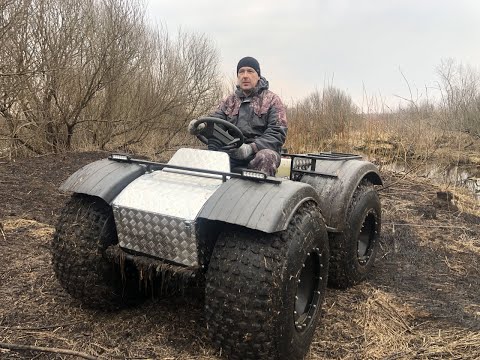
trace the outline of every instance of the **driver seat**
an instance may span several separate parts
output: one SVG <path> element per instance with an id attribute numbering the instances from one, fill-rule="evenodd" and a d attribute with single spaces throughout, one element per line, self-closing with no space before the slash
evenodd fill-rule
<path id="1" fill-rule="evenodd" d="M 230 163 L 228 154 L 224 152 L 220 152 L 188 148 L 181 148 L 175 152 L 175 153 L 168 162 L 168 164 L 173 165 L 216 171 L 225 172 L 230 172 Z"/>

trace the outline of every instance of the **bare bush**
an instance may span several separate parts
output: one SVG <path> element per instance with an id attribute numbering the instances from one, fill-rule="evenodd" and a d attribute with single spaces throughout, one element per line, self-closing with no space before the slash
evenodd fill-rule
<path id="1" fill-rule="evenodd" d="M 288 110 L 289 126 L 289 135 L 288 142 L 289 146 L 297 150 L 305 150 L 309 143 L 312 148 L 317 148 L 322 145 L 325 141 L 329 142 L 335 138 L 348 138 L 348 134 L 353 124 L 358 118 L 357 114 L 358 110 L 356 106 L 352 101 L 350 96 L 343 91 L 331 86 L 326 88 L 321 93 L 317 90 Z"/>
<path id="2" fill-rule="evenodd" d="M 448 59 L 442 61 L 437 71 L 440 78 L 439 85 L 441 96 L 439 107 L 442 114 L 443 125 L 448 129 L 452 129 L 466 132 L 480 138 L 480 73 L 471 67 L 456 63 L 453 59 Z"/>
<path id="3" fill-rule="evenodd" d="M 94 111 L 99 117 L 92 125 L 92 140 L 103 149 L 106 145 L 119 144 L 124 147 L 147 142 L 156 153 L 166 150 L 178 133 L 183 132 L 187 121 L 206 112 L 218 100 L 217 54 L 206 37 L 200 35 L 181 33 L 172 41 L 166 32 L 159 32 L 156 36 L 149 38 L 145 45 L 148 49 L 143 64 L 134 74 L 121 84 L 110 86 L 102 93 L 106 100 L 101 100 L 100 111 Z"/>
<path id="4" fill-rule="evenodd" d="M 8 31 L 8 30 L 15 26 L 20 22 L 23 15 L 23 7 L 18 1 L 14 0 L 2 0 L 0 3 L 0 11 L 2 15 L 0 18 L 0 39 L 4 39 L 3 38 Z M 27 5 L 30 1 L 24 1 Z"/>
<path id="5" fill-rule="evenodd" d="M 23 21 L 10 29 L 4 39 L 6 47 L 4 63 L 9 64 L 11 76 L 5 76 L 2 85 L 4 101 L 0 110 L 6 119 L 13 148 L 24 146 L 37 153 L 71 148 L 74 130 L 82 120 L 82 113 L 99 91 L 115 78 L 119 72 L 125 71 L 138 51 L 125 51 L 121 46 L 131 39 L 132 30 L 140 15 L 140 9 L 125 2 L 69 0 L 39 0 L 23 3 L 25 14 Z"/>
<path id="6" fill-rule="evenodd" d="M 19 107 L 16 101 L 27 88 L 22 78 L 30 76 L 35 72 L 32 65 L 32 58 L 29 53 L 25 37 L 15 36 L 17 32 L 26 30 L 27 26 L 28 7 L 30 6 L 30 1 L 9 0 L 7 1 L 2 1 L 0 7 L 1 12 L 0 23 L 0 40 L 3 45 L 3 49 L 0 53 L 0 132 L 1 147 L 0 151 L 19 141 L 18 134 L 21 129 L 29 125 L 27 120 L 19 121 L 15 118 Z"/>
<path id="7" fill-rule="evenodd" d="M 2 22 L 0 28 L 5 51 L 0 54 L 1 73 L 0 82 L 0 138 L 8 141 L 8 145 L 13 151 L 54 152 L 88 146 L 104 148 L 108 146 L 125 147 L 144 142 L 149 138 L 159 137 L 158 150 L 166 146 L 188 119 L 212 106 L 217 97 L 216 84 L 217 54 L 206 37 L 181 33 L 172 41 L 167 32 L 149 27 L 146 22 L 143 3 L 139 0 L 9 0 L 2 5 Z"/>

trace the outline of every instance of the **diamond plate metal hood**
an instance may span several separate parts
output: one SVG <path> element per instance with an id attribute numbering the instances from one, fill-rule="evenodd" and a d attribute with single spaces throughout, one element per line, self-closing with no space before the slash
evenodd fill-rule
<path id="1" fill-rule="evenodd" d="M 166 169 L 146 174 L 140 177 L 127 186 L 114 200 L 112 204 L 119 241 L 121 247 L 167 260 L 176 263 L 188 266 L 198 266 L 198 253 L 195 223 L 198 214 L 208 199 L 222 185 L 222 180 L 217 176 L 206 177 L 194 176 L 186 171 L 175 171 Z M 228 155 L 226 153 L 192 149 L 179 149 L 168 163 L 171 164 L 228 172 L 230 168 Z"/>

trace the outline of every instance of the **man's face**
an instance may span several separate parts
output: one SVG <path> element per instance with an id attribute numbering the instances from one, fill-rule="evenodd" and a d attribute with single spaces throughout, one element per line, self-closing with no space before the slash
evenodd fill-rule
<path id="1" fill-rule="evenodd" d="M 257 84 L 260 78 L 256 71 L 253 68 L 249 67 L 241 67 L 238 72 L 237 77 L 238 81 L 238 85 L 239 85 L 241 90 L 245 92 L 249 92 L 253 90 Z"/>

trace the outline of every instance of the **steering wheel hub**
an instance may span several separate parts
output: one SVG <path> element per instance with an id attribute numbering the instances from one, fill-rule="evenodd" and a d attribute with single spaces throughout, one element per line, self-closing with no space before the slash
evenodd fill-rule
<path id="1" fill-rule="evenodd" d="M 205 127 L 196 137 L 205 144 L 210 145 L 214 145 L 215 150 L 228 150 L 240 147 L 244 142 L 244 138 L 243 134 L 239 128 L 226 120 L 212 117 L 205 117 L 197 120 L 194 124 L 194 128 L 197 129 L 200 124 L 205 123 Z"/>

